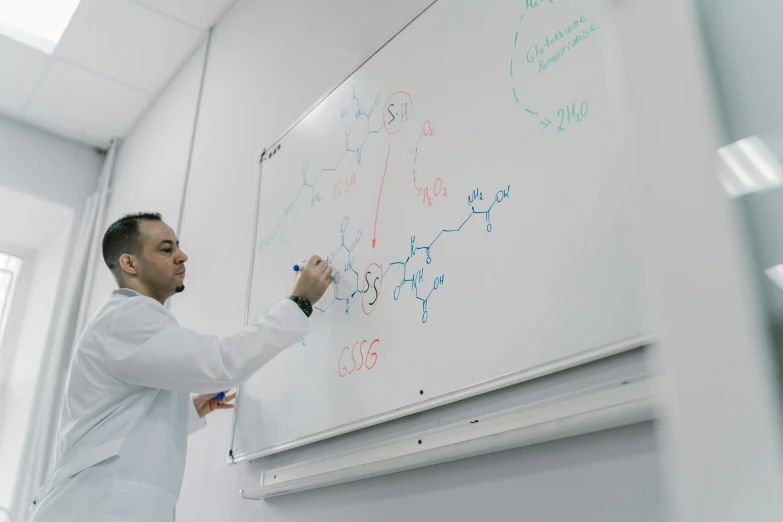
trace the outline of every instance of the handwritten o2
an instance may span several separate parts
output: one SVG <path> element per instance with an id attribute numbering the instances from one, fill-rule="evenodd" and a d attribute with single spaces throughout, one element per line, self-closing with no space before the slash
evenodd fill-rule
<path id="1" fill-rule="evenodd" d="M 370 370 L 374 368 L 378 360 L 378 355 L 374 348 L 376 344 L 381 341 L 377 338 L 371 341 L 365 340 L 355 342 L 352 347 L 347 346 L 342 349 L 338 362 L 338 375 L 342 378 L 364 369 Z M 358 347 L 359 363 L 356 357 L 357 347 Z M 349 364 L 353 365 L 351 370 L 347 370 Z"/>

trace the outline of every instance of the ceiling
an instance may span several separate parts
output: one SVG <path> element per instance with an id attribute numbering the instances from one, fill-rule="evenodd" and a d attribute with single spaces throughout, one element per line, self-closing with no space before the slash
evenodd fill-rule
<path id="1" fill-rule="evenodd" d="M 234 0 L 82 0 L 55 51 L 50 56 L 0 34 L 0 70 L 4 79 L 0 84 L 0 113 L 35 127 L 94 146 L 107 147 L 112 137 L 124 137 L 181 66 L 196 50 L 208 31 L 230 7 Z"/>

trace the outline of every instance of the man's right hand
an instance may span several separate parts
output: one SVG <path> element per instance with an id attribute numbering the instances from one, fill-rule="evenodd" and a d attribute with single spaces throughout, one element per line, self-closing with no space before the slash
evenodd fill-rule
<path id="1" fill-rule="evenodd" d="M 325 260 L 314 254 L 306 263 L 304 267 L 298 272 L 295 278 L 294 287 L 291 295 L 307 299 L 311 304 L 315 304 L 323 295 L 329 286 L 334 281 L 332 268 Z"/>

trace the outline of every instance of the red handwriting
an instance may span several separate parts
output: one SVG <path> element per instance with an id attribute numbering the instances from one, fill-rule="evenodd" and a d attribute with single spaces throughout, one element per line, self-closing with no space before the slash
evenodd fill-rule
<path id="1" fill-rule="evenodd" d="M 374 368 L 378 360 L 378 355 L 374 348 L 380 341 L 377 338 L 371 341 L 365 340 L 355 342 L 352 347 L 347 346 L 342 349 L 338 362 L 338 375 L 342 378 L 355 372 L 361 371 L 364 368 L 370 370 Z M 358 365 L 357 362 L 357 351 L 358 353 Z"/>
<path id="2" fill-rule="evenodd" d="M 422 195 L 422 202 L 428 206 L 432 206 L 432 197 L 447 196 L 447 190 L 443 183 L 441 178 L 437 178 L 434 184 L 432 194 L 434 195 L 430 197 L 429 187 L 417 187 L 419 195 Z"/>
<path id="3" fill-rule="evenodd" d="M 376 208 L 376 212 L 374 225 L 374 229 L 372 242 L 372 248 L 375 248 L 376 244 L 377 225 L 378 217 L 378 213 L 380 206 L 381 198 L 384 186 L 388 164 L 390 152 L 391 143 L 389 143 L 387 153 L 383 176 L 380 189 Z"/>
<path id="4" fill-rule="evenodd" d="M 432 206 L 433 202 L 433 197 L 447 196 L 447 189 L 443 184 L 442 178 L 437 178 L 432 188 L 432 195 L 430 195 L 430 187 L 420 185 L 417 176 L 417 163 L 419 151 L 419 146 L 423 137 L 428 137 L 434 135 L 435 131 L 432 125 L 429 121 L 425 121 L 415 149 L 413 172 L 413 177 L 414 187 L 418 195 L 422 197 L 422 203 L 428 206 Z"/>
<path id="5" fill-rule="evenodd" d="M 355 171 L 352 175 L 346 176 L 344 180 L 338 181 L 333 191 L 333 199 L 336 200 L 338 199 L 350 189 L 351 187 L 356 185 L 356 174 Z"/>

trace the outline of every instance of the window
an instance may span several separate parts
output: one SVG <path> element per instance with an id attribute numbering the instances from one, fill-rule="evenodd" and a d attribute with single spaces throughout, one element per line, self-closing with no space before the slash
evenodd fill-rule
<path id="1" fill-rule="evenodd" d="M 21 258 L 0 252 L 0 345 L 2 344 L 3 336 L 5 329 L 18 276 L 20 270 L 23 262 Z"/>

